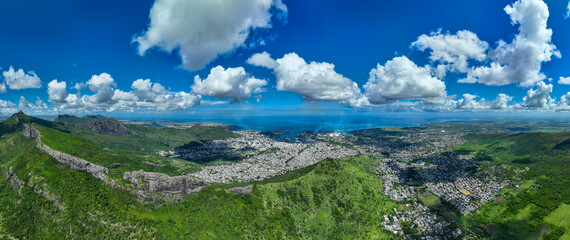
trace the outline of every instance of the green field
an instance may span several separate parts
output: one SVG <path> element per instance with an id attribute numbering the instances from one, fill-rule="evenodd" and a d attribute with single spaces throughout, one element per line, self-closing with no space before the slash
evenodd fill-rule
<path id="1" fill-rule="evenodd" d="M 423 204 L 427 206 L 435 206 L 440 204 L 441 203 L 439 197 L 436 195 L 430 192 L 426 191 L 427 192 L 420 193 L 419 192 L 418 197 Z"/>
<path id="2" fill-rule="evenodd" d="M 545 221 L 551 224 L 555 225 L 559 227 L 565 228 L 565 234 L 560 237 L 561 240 L 566 240 L 570 239 L 570 205 L 566 204 L 562 204 L 553 212 L 545 218 Z"/>

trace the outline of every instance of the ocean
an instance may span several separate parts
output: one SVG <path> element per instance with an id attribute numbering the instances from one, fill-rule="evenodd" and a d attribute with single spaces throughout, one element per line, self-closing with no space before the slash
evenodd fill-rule
<path id="1" fill-rule="evenodd" d="M 206 114 L 155 116 L 140 116 L 135 119 L 127 117 L 119 117 L 119 119 L 132 120 L 157 120 L 203 122 L 212 122 L 221 123 L 238 127 L 245 130 L 269 131 L 278 130 L 288 130 L 290 134 L 295 134 L 302 131 L 317 131 L 346 132 L 355 130 L 385 127 L 414 127 L 437 122 L 500 119 L 570 119 L 570 113 L 550 113 L 546 112 L 536 113 L 513 112 L 501 113 L 461 112 L 453 113 L 425 112 L 395 112 L 391 113 L 383 112 L 381 113 L 361 113 L 333 114 L 329 115 L 325 114 L 305 114 L 301 115 L 297 114 L 274 114 L 270 115 L 256 114 L 249 114 L 245 115 L 235 114 Z"/>

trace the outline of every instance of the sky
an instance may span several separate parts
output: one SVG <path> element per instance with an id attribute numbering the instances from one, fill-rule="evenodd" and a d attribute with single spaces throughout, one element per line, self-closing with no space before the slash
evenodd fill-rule
<path id="1" fill-rule="evenodd" d="M 348 112 L 543 112 L 570 111 L 570 3 L 565 0 L 467 0 L 463 1 L 441 0 L 428 1 L 406 0 L 397 1 L 283 0 L 143 0 L 135 1 L 7 0 L 0 3 L 0 115 L 9 115 L 20 110 L 37 115 L 77 114 L 136 115 L 241 112 L 306 113 L 343 111 Z"/>

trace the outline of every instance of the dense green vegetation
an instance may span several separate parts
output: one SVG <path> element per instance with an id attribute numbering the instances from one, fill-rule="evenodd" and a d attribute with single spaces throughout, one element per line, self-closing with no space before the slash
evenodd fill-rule
<path id="1" fill-rule="evenodd" d="M 380 225 L 382 216 L 392 211 L 397 205 L 388 198 L 383 192 L 383 182 L 373 171 L 378 162 L 377 158 L 361 156 L 362 157 L 352 157 L 341 160 L 327 160 L 320 163 L 310 172 L 306 175 L 290 181 L 266 184 L 258 186 L 264 197 L 266 204 L 289 212 L 293 219 L 295 228 L 301 238 L 308 239 L 387 239 L 392 236 Z"/>
<path id="2" fill-rule="evenodd" d="M 382 180 L 371 172 L 367 166 L 375 160 L 365 157 L 354 157 L 345 159 L 329 159 L 315 165 L 311 170 L 296 178 L 276 182 L 272 181 L 255 185 L 252 195 L 241 196 L 227 193 L 223 190 L 231 186 L 217 185 L 200 193 L 186 201 L 149 212 L 135 211 L 131 213 L 135 216 L 154 220 L 157 224 L 157 236 L 167 238 L 182 238 L 186 237 L 208 239 L 258 238 L 262 236 L 266 239 L 385 239 L 396 238 L 380 227 L 380 216 L 398 205 L 383 197 Z"/>
<path id="3" fill-rule="evenodd" d="M 171 128 L 159 128 L 131 125 L 126 126 L 137 134 L 123 137 L 90 133 L 84 137 L 104 147 L 109 148 L 148 152 L 153 153 L 162 150 L 170 150 L 183 145 L 192 141 L 202 141 L 226 139 L 237 136 L 225 127 L 211 127 L 196 125 L 190 128 L 183 129 Z"/>
<path id="4" fill-rule="evenodd" d="M 355 158 L 340 160 L 327 160 L 320 163 L 311 171 L 298 178 L 283 182 L 257 185 L 251 195 L 242 196 L 225 192 L 226 186 L 214 186 L 193 196 L 189 196 L 187 200 L 165 206 L 159 206 L 148 203 L 141 203 L 125 192 L 108 188 L 89 175 L 63 167 L 49 157 L 35 150 L 28 139 L 29 153 L 15 160 L 24 164 L 14 170 L 20 177 L 32 173 L 33 178 L 42 177 L 51 192 L 59 196 L 58 203 L 66 208 L 62 212 L 49 201 L 33 192 L 32 188 L 26 187 L 21 190 L 12 189 L 8 181 L 0 179 L 0 214 L 2 221 L 0 233 L 18 238 L 46 238 L 59 239 L 63 236 L 86 238 L 121 237 L 172 239 L 188 238 L 209 239 L 233 239 L 256 238 L 277 239 L 286 238 L 315 239 L 366 238 L 385 239 L 391 236 L 379 227 L 380 219 L 377 215 L 389 211 L 394 205 L 383 196 L 379 178 L 365 170 L 362 164 L 367 158 Z M 308 188 L 295 187 L 304 182 L 311 182 Z M 298 224 L 304 221 L 303 227 L 298 233 Z M 33 181 L 24 177 L 25 182 Z"/>
<path id="5" fill-rule="evenodd" d="M 110 188 L 88 174 L 76 171 L 62 165 L 48 155 L 40 152 L 35 147 L 35 140 L 27 139 L 16 133 L 2 135 L 1 143 L 0 163 L 4 177 L 0 179 L 0 212 L 1 220 L 0 235 L 9 236 L 21 239 L 42 239 L 46 238 L 57 239 L 71 235 L 84 238 L 97 238 L 101 236 L 128 236 L 132 234 L 139 237 L 149 236 L 145 231 L 150 230 L 140 223 L 133 221 L 125 217 L 126 209 L 130 208 L 132 204 L 137 204 L 136 200 L 126 192 Z M 6 179 L 6 172 L 11 168 L 17 177 L 25 184 L 21 187 L 14 183 L 15 177 Z M 62 208 L 61 210 L 49 199 L 37 193 L 38 189 L 49 193 Z"/>

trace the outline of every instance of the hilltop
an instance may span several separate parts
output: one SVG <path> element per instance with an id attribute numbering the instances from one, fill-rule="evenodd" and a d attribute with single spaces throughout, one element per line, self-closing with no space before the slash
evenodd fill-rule
<path id="1" fill-rule="evenodd" d="M 17 112 L 19 113 L 14 114 L 9 118 L 0 123 L 0 135 L 2 134 L 11 133 L 16 131 L 22 129 L 22 124 L 29 124 L 33 123 L 48 127 L 54 127 L 55 124 L 53 122 L 42 119 L 29 116 L 25 114 L 21 111 Z"/>
<path id="2" fill-rule="evenodd" d="M 136 134 L 136 133 L 127 128 L 123 123 L 114 118 L 109 118 L 99 115 L 94 115 L 88 116 L 81 118 L 76 116 L 70 115 L 60 115 L 53 121 L 55 122 L 73 126 L 84 129 L 88 129 L 92 131 L 100 134 L 104 134 L 116 136 L 123 136 L 132 135 Z"/>
<path id="3" fill-rule="evenodd" d="M 107 117 L 100 115 L 90 115 L 83 117 L 79 117 L 72 115 L 64 114 L 62 115 L 57 115 L 59 116 L 54 119 L 54 122 L 59 122 L 63 123 L 76 125 L 83 124 L 95 121 L 103 121 L 107 119 Z"/>

